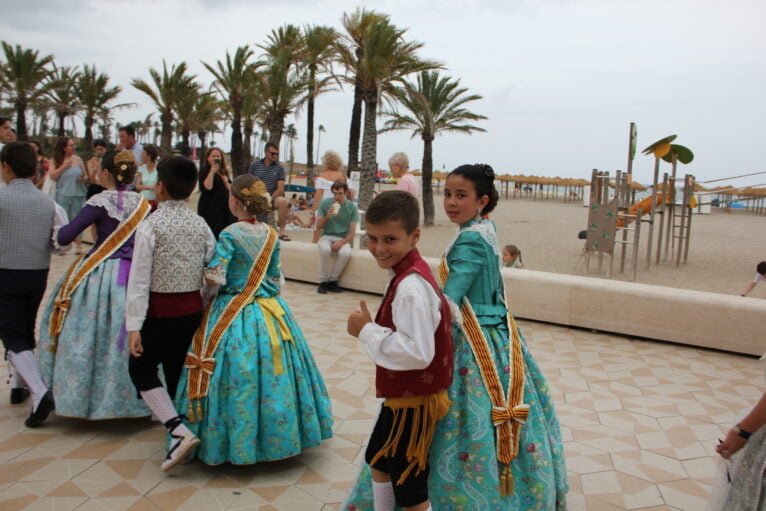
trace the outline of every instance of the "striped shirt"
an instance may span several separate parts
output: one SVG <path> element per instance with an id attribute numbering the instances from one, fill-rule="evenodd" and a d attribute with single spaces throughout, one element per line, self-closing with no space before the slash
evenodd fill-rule
<path id="1" fill-rule="evenodd" d="M 263 159 L 253 161 L 247 173 L 254 175 L 263 181 L 269 194 L 272 194 L 277 188 L 279 181 L 286 181 L 285 170 L 277 161 L 270 166 L 265 165 Z"/>

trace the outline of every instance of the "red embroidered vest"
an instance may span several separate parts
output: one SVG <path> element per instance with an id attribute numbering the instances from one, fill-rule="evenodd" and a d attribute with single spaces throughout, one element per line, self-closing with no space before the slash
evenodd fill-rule
<path id="1" fill-rule="evenodd" d="M 450 308 L 427 264 L 416 249 L 412 249 L 393 269 L 395 273 L 378 310 L 375 321 L 379 325 L 396 330 L 392 315 L 392 304 L 399 283 L 411 273 L 417 273 L 428 282 L 440 298 L 441 306 L 441 318 L 435 333 L 435 356 L 427 368 L 420 370 L 396 371 L 377 366 L 376 377 L 376 397 L 408 397 L 434 394 L 448 388 L 453 379 L 453 353 Z"/>

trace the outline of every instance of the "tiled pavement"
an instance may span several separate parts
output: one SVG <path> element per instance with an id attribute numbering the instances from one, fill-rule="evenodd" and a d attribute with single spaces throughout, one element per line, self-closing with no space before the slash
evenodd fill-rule
<path id="1" fill-rule="evenodd" d="M 338 510 L 354 480 L 378 406 L 374 398 L 373 367 L 356 341 L 345 333 L 345 318 L 362 297 L 375 307 L 379 297 L 347 292 L 337 295 L 317 295 L 314 287 L 289 281 L 283 293 L 303 328 L 330 391 L 335 419 L 335 437 L 293 459 L 247 467 L 226 466 L 208 467 L 194 461 L 167 477 L 158 468 L 164 453 L 164 429 L 149 420 L 86 422 L 52 416 L 42 429 L 30 430 L 23 426 L 29 405 L 9 406 L 5 365 L 0 367 L 0 510 L 216 510 L 220 509 L 289 510 Z M 713 446 L 739 414 L 762 393 L 761 373 L 757 359 L 520 320 L 527 342 L 551 384 L 563 430 L 570 481 L 569 508 L 573 510 L 666 509 L 703 510 L 715 469 Z M 59 276 L 73 256 L 55 256 L 51 279 Z"/>

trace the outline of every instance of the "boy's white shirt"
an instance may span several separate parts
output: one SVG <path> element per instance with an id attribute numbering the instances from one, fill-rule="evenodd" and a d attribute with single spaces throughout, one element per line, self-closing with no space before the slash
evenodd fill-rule
<path id="1" fill-rule="evenodd" d="M 409 273 L 398 285 L 392 304 L 392 317 L 396 330 L 379 325 L 373 321 L 365 325 L 360 332 L 358 338 L 362 341 L 369 356 L 375 364 L 390 370 L 402 371 L 424 369 L 429 366 L 435 356 L 435 334 L 441 319 L 441 302 L 438 295 L 430 284 L 417 273 Z"/>
<path id="2" fill-rule="evenodd" d="M 149 300 L 155 243 L 155 235 L 151 224 L 143 220 L 139 225 L 136 231 L 134 243 L 133 256 L 127 289 L 126 308 L 126 331 L 140 331 L 146 316 Z M 206 243 L 205 264 L 211 261 L 215 253 L 216 240 L 208 226 Z M 200 292 L 204 283 L 200 281 Z"/>

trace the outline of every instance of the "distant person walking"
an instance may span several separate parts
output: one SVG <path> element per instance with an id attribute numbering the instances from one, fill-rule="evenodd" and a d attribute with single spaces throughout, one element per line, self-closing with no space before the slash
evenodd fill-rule
<path id="1" fill-rule="evenodd" d="M 141 153 L 141 164 L 138 169 L 138 173 L 136 177 L 136 190 L 148 200 L 156 207 L 156 200 L 154 188 L 157 182 L 157 173 L 156 169 L 159 152 L 156 146 L 147 143 L 144 147 Z"/>

